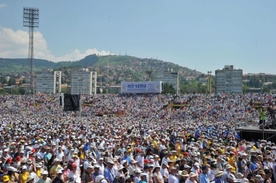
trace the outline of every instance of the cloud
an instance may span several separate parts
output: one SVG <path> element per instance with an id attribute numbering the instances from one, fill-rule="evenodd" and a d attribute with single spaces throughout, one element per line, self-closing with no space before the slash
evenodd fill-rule
<path id="1" fill-rule="evenodd" d="M 91 48 L 93 49 L 89 49 L 82 53 L 81 52 L 80 50 L 76 49 L 63 56 L 59 57 L 56 58 L 57 61 L 62 61 L 71 60 L 71 61 L 75 60 L 79 60 L 87 56 L 88 55 L 94 54 L 99 55 L 110 55 L 110 52 L 102 50 L 103 51 L 99 51 L 95 48 Z"/>
<path id="2" fill-rule="evenodd" d="M 7 7 L 7 5 L 3 3 L 0 3 L 0 9 L 3 8 Z"/>
<path id="3" fill-rule="evenodd" d="M 15 31 L 9 28 L 2 28 L 0 27 L 0 58 L 27 58 L 28 56 L 29 37 L 29 33 L 25 31 L 21 30 L 19 30 Z M 77 49 L 75 49 L 62 56 L 54 56 L 48 48 L 47 43 L 43 36 L 40 32 L 34 32 L 34 57 L 36 58 L 45 59 L 53 61 L 66 61 L 68 60 L 72 61 L 79 60 L 91 54 L 102 55 L 108 55 L 111 53 L 109 52 L 104 50 L 100 51 L 95 48 L 88 49 L 83 52 Z M 40 46 L 35 46 L 38 45 Z"/>

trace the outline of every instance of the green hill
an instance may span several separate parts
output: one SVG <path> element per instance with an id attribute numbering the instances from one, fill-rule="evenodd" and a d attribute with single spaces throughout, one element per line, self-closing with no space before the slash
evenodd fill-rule
<path id="1" fill-rule="evenodd" d="M 201 73 L 172 63 L 154 59 L 148 59 L 140 58 L 129 56 L 118 56 L 114 55 L 104 56 L 90 55 L 78 61 L 68 61 L 56 62 L 40 59 L 34 59 L 34 71 L 40 71 L 44 69 L 54 69 L 56 70 L 64 68 L 87 67 L 91 68 L 100 67 L 98 68 L 105 67 L 129 67 L 129 69 L 135 71 L 135 70 L 140 71 L 153 70 L 168 69 L 172 69 L 176 71 L 180 71 L 183 75 L 197 75 L 201 74 Z M 0 58 L 0 72 L 5 74 L 6 73 L 20 73 L 29 71 L 30 61 L 25 58 L 18 58 L 14 59 L 10 58 Z"/>

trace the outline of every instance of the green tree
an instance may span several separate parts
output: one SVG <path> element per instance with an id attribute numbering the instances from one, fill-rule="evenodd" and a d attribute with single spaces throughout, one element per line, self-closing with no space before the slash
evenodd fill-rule
<path id="1" fill-rule="evenodd" d="M 271 89 L 270 85 L 264 85 L 262 89 L 262 92 L 265 93 L 270 93 L 270 89 Z"/>
<path id="2" fill-rule="evenodd" d="M 198 93 L 199 89 L 198 91 L 198 82 L 197 81 L 193 81 L 184 86 L 184 93 Z"/>
<path id="3" fill-rule="evenodd" d="M 261 80 L 260 82 L 259 78 L 255 77 L 251 78 L 250 77 L 248 84 L 249 88 L 250 87 L 260 88 L 262 85 Z"/>
<path id="4" fill-rule="evenodd" d="M 247 93 L 249 89 L 249 87 L 248 86 L 244 84 L 243 87 L 243 93 Z"/>
<path id="5" fill-rule="evenodd" d="M 168 83 L 164 83 L 163 86 L 163 94 L 176 94 L 176 90 L 174 89 L 173 85 Z"/>
<path id="6" fill-rule="evenodd" d="M 6 76 L 5 78 L 4 76 L 0 78 L 0 83 L 5 84 L 7 84 L 7 81 Z"/>
<path id="7" fill-rule="evenodd" d="M 16 83 L 16 81 L 14 77 L 10 77 L 10 78 L 8 82 L 8 86 L 15 85 Z"/>

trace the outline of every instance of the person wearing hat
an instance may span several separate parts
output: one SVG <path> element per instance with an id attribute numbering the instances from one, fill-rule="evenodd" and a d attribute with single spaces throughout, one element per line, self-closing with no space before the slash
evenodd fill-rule
<path id="1" fill-rule="evenodd" d="M 138 181 L 138 183 L 147 183 L 147 174 L 146 173 L 142 173 L 140 177 L 141 177 L 141 180 Z"/>
<path id="2" fill-rule="evenodd" d="M 155 167 L 158 166 L 160 166 L 159 161 L 159 156 L 158 155 L 154 155 L 153 163 Z"/>
<path id="3" fill-rule="evenodd" d="M 160 166 L 155 166 L 153 172 L 153 177 L 154 183 L 164 183 L 164 180 L 162 175 L 160 171 L 161 166 L 160 168 Z"/>
<path id="4" fill-rule="evenodd" d="M 99 169 L 99 173 L 103 175 L 104 175 L 104 171 L 105 167 L 104 165 L 104 161 L 103 157 L 100 157 L 98 161 Z"/>
<path id="5" fill-rule="evenodd" d="M 61 168 L 57 170 L 57 173 L 55 177 L 52 182 L 53 183 L 64 183 L 64 178 L 63 180 L 62 173 L 63 173 Z"/>
<path id="6" fill-rule="evenodd" d="M 144 161 L 145 157 L 144 159 L 144 151 L 139 149 L 139 152 L 137 158 L 136 156 L 137 165 L 142 169 L 143 169 L 145 164 Z"/>
<path id="7" fill-rule="evenodd" d="M 81 178 L 82 183 L 90 183 L 94 182 L 93 171 L 94 171 L 94 167 L 90 164 L 91 165 L 88 165 L 86 169 L 84 171 Z"/>
<path id="8" fill-rule="evenodd" d="M 7 168 L 11 166 L 12 166 L 13 161 L 11 157 L 10 157 L 8 158 L 7 158 L 3 166 L 3 170 L 6 171 L 7 171 Z"/>
<path id="9" fill-rule="evenodd" d="M 134 183 L 138 183 L 141 179 L 141 175 L 142 171 L 140 169 L 136 169 L 134 172 L 134 176 L 133 177 Z"/>
<path id="10" fill-rule="evenodd" d="M 119 165 L 115 179 L 114 178 L 114 183 L 123 183 L 125 178 L 125 173 L 124 175 L 123 168 L 124 168 L 123 165 Z"/>
<path id="11" fill-rule="evenodd" d="M 233 183 L 237 181 L 237 180 L 233 174 L 228 174 L 227 181 L 229 183 Z"/>
<path id="12" fill-rule="evenodd" d="M 185 183 L 188 177 L 189 177 L 189 173 L 185 170 L 180 170 L 178 173 L 180 183 Z"/>
<path id="13" fill-rule="evenodd" d="M 165 150 L 164 150 L 162 155 L 161 166 L 164 162 L 168 162 L 168 161 L 170 158 L 171 153 L 169 151 Z"/>
<path id="14" fill-rule="evenodd" d="M 164 181 L 164 182 L 168 182 L 169 174 L 169 164 L 168 166 L 167 162 L 165 162 L 161 164 L 161 166 L 160 171 L 163 177 Z"/>
<path id="15" fill-rule="evenodd" d="M 100 167 L 97 163 L 94 167 L 94 172 L 92 174 L 95 181 L 97 177 L 97 176 L 102 175 L 99 171 Z"/>
<path id="16" fill-rule="evenodd" d="M 51 167 L 50 172 L 50 176 L 52 179 L 56 176 L 57 172 L 57 170 L 62 168 L 60 164 L 61 160 L 57 158 L 55 158 L 54 161 L 54 165 Z"/>
<path id="17" fill-rule="evenodd" d="M 40 178 L 43 176 L 41 174 L 44 170 L 42 166 L 43 166 L 42 162 L 39 163 L 35 165 L 35 169 L 36 171 L 35 172 L 39 179 Z"/>
<path id="18" fill-rule="evenodd" d="M 133 177 L 129 175 L 127 175 L 124 180 L 124 183 L 133 183 L 134 181 L 133 182 Z"/>
<path id="19" fill-rule="evenodd" d="M 21 164 L 21 159 L 19 155 L 15 157 L 13 162 L 12 166 L 16 168 L 20 168 Z"/>
<path id="20" fill-rule="evenodd" d="M 26 158 L 24 150 L 21 150 L 19 154 L 20 160 L 22 162 L 27 161 L 27 158 Z"/>
<path id="21" fill-rule="evenodd" d="M 232 174 L 232 166 L 230 164 L 226 164 L 224 173 L 223 174 L 221 178 L 221 179 L 223 182 L 227 182 L 227 181 L 229 174 Z"/>
<path id="22" fill-rule="evenodd" d="M 89 154 L 83 164 L 83 169 L 86 170 L 89 165 L 93 162 L 93 156 L 90 154 Z"/>
<path id="23" fill-rule="evenodd" d="M 233 167 L 233 172 L 236 172 L 236 157 L 234 152 L 232 151 L 230 151 L 228 159 L 228 163 Z"/>
<path id="24" fill-rule="evenodd" d="M 114 167 L 114 162 L 112 160 L 108 160 L 107 162 L 107 166 L 104 171 L 104 176 L 106 180 L 110 183 L 113 183 L 114 181 L 114 177 L 115 179 L 116 173 L 114 172 L 113 165 Z"/>
<path id="25" fill-rule="evenodd" d="M 71 165 L 72 169 L 68 175 L 67 180 L 68 178 L 69 183 L 70 182 L 80 183 L 81 181 L 81 179 L 79 173 L 81 173 L 77 171 L 77 165 L 78 164 L 74 163 Z"/>
<path id="26" fill-rule="evenodd" d="M 197 175 L 197 180 L 199 180 L 199 179 L 198 175 L 199 176 L 201 172 L 200 165 L 198 162 L 195 162 L 193 165 L 193 166 L 190 171 L 195 173 Z"/>
<path id="27" fill-rule="evenodd" d="M 35 181 L 33 176 L 31 175 L 29 175 L 27 179 L 26 183 L 34 183 Z"/>
<path id="28" fill-rule="evenodd" d="M 3 176 L 3 179 L 7 180 L 9 182 L 18 182 L 19 180 L 19 176 L 17 172 L 17 169 L 11 166 L 6 170 L 8 170 L 7 174 Z"/>
<path id="29" fill-rule="evenodd" d="M 39 178 L 37 174 L 36 175 L 37 170 L 36 172 L 36 167 L 34 166 L 30 166 L 29 169 L 30 167 L 29 172 L 29 176 L 33 177 L 34 178 L 34 182 L 37 182 Z"/>
<path id="30" fill-rule="evenodd" d="M 190 172 L 188 175 L 188 177 L 185 182 L 186 183 L 197 183 L 197 179 L 196 181 L 197 177 L 197 174 L 193 172 Z"/>
<path id="31" fill-rule="evenodd" d="M 23 165 L 21 169 L 21 173 L 19 175 L 19 183 L 26 183 L 27 179 L 29 175 L 29 172 L 27 170 L 27 166 L 25 165 Z"/>
<path id="32" fill-rule="evenodd" d="M 44 170 L 42 173 L 42 177 L 39 179 L 37 183 L 51 183 L 52 182 L 50 178 L 48 176 L 48 171 Z"/>
<path id="33" fill-rule="evenodd" d="M 223 171 L 218 171 L 215 175 L 214 183 L 222 183 L 221 178 L 223 174 Z"/>
<path id="34" fill-rule="evenodd" d="M 179 183 L 179 180 L 176 175 L 177 173 L 177 168 L 176 167 L 172 167 L 171 170 L 170 175 L 169 173 L 168 183 Z"/>
<path id="35" fill-rule="evenodd" d="M 133 159 L 130 161 L 129 167 L 128 165 L 128 170 L 130 175 L 133 175 L 135 170 L 140 167 L 137 166 L 137 161 Z"/>
<path id="36" fill-rule="evenodd" d="M 95 183 L 108 183 L 106 179 L 105 179 L 103 175 L 101 175 L 97 176 L 97 178 L 95 179 Z"/>

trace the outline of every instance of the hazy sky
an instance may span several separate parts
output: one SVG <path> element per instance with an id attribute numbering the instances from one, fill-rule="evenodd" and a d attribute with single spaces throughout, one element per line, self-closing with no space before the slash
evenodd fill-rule
<path id="1" fill-rule="evenodd" d="M 28 54 L 28 28 L 23 27 L 23 7 L 39 8 L 39 28 L 35 28 L 34 54 L 36 58 L 48 59 L 53 61 L 68 60 L 78 60 L 89 54 L 96 53 L 101 55 L 112 54 L 129 55 L 144 58 L 153 58 L 171 62 L 206 73 L 217 69 L 221 69 L 226 65 L 234 65 L 234 67 L 243 69 L 245 73 L 267 73 L 276 74 L 276 0 L 270 0 L 97 0 L 0 0 L 0 57 L 9 58 L 26 58 Z"/>

